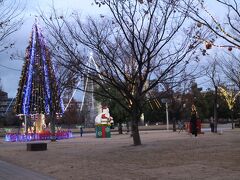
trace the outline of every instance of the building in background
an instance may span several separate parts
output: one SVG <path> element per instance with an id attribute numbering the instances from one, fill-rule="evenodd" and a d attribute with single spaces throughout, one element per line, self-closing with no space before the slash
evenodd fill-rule
<path id="1" fill-rule="evenodd" d="M 4 117 L 8 115 L 8 114 L 13 112 L 13 107 L 15 102 L 14 98 L 8 98 L 8 93 L 5 92 L 0 90 L 0 117 Z"/>

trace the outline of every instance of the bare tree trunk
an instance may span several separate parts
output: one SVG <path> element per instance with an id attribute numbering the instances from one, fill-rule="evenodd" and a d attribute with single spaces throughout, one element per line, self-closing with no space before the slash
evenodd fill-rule
<path id="1" fill-rule="evenodd" d="M 173 132 L 176 132 L 176 117 L 173 117 Z"/>
<path id="2" fill-rule="evenodd" d="M 138 120 L 132 120 L 132 132 L 133 142 L 135 146 L 140 145 L 141 145 L 141 141 L 139 133 L 138 124 Z"/>
<path id="3" fill-rule="evenodd" d="M 127 134 L 128 134 L 130 130 L 129 129 L 129 122 L 128 120 L 126 124 L 127 128 Z"/>
<path id="4" fill-rule="evenodd" d="M 234 116 L 233 113 L 233 109 L 231 112 L 232 116 L 231 114 L 232 118 L 231 116 L 232 129 L 234 129 L 234 124 L 233 120 Z"/>
<path id="5" fill-rule="evenodd" d="M 118 130 L 119 134 L 123 134 L 122 127 L 122 123 L 119 123 Z"/>
<path id="6" fill-rule="evenodd" d="M 217 133 L 217 125 L 218 121 L 217 114 L 217 103 L 218 99 L 217 101 L 218 88 L 216 85 L 215 87 L 214 102 L 214 133 Z"/>
<path id="7" fill-rule="evenodd" d="M 141 141 L 139 133 L 138 124 L 139 119 L 140 121 L 141 113 L 137 113 L 139 112 L 135 109 L 133 112 L 132 117 L 131 130 L 132 132 L 133 142 L 135 146 L 140 145 L 141 145 Z"/>

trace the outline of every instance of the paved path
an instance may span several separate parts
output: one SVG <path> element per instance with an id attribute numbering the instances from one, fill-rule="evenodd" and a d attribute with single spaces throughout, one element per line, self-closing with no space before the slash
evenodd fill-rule
<path id="1" fill-rule="evenodd" d="M 53 180 L 55 179 L 38 173 L 30 170 L 26 169 L 23 168 L 6 162 L 0 160 L 0 180 Z"/>

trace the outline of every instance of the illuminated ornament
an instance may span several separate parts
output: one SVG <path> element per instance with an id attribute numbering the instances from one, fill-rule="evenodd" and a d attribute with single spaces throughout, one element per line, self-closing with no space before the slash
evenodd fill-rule
<path id="1" fill-rule="evenodd" d="M 212 47 L 212 43 L 210 42 L 206 42 L 205 46 L 207 50 L 208 49 L 211 49 Z"/>
<path id="2" fill-rule="evenodd" d="M 198 22 L 197 24 L 197 28 L 198 26 L 200 28 L 202 25 L 202 23 Z"/>
<path id="3" fill-rule="evenodd" d="M 232 51 L 232 47 L 228 47 L 228 51 Z"/>

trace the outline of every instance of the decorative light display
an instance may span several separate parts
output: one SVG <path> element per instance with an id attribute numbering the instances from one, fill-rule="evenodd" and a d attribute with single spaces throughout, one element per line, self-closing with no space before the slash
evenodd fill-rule
<path id="1" fill-rule="evenodd" d="M 10 133 L 6 133 L 5 140 L 5 141 L 10 142 L 24 142 L 29 141 L 46 140 L 50 140 L 51 135 L 50 131 L 44 131 L 40 133 L 32 133 L 24 134 Z M 57 140 L 64 139 L 72 138 L 73 136 L 71 131 L 60 131 L 60 130 L 56 132 L 56 138 Z"/>
<path id="2" fill-rule="evenodd" d="M 223 35 L 232 40 L 235 41 L 237 40 L 237 37 L 235 37 L 231 34 L 227 33 L 223 27 L 221 25 L 215 18 L 207 9 L 204 5 L 203 1 L 199 1 L 203 10 L 207 13 L 216 25 L 216 29 L 220 30 L 223 34 Z M 196 36 L 195 39 L 201 41 L 205 43 L 206 50 L 207 49 L 211 49 L 213 47 L 222 48 L 226 48 L 229 50 L 227 51 L 231 51 L 234 49 L 232 48 L 239 49 L 240 47 L 236 45 L 218 45 L 216 44 L 212 41 L 207 40 L 200 38 L 202 37 Z M 200 23 L 202 22 L 197 22 L 197 27 L 200 28 L 205 24 Z"/>
<path id="3" fill-rule="evenodd" d="M 18 91 L 16 99 L 16 104 L 15 109 L 17 114 L 22 114 L 26 115 L 35 114 L 49 114 L 50 112 L 54 112 L 60 114 L 64 112 L 63 102 L 59 92 L 59 90 L 52 62 L 51 63 L 50 53 L 47 47 L 42 34 L 41 30 L 36 22 L 33 27 L 29 45 L 26 50 L 25 62 L 23 66 L 22 74 L 20 79 Z"/>
<path id="4" fill-rule="evenodd" d="M 54 68 L 51 59 L 50 52 L 46 45 L 42 32 L 39 26 L 36 22 L 33 26 L 31 35 L 27 49 L 26 47 L 25 62 L 23 67 L 16 98 L 15 110 L 17 115 L 21 116 L 25 116 L 25 124 L 23 125 L 25 128 L 25 132 L 21 133 L 14 133 L 8 132 L 5 137 L 5 141 L 15 142 L 16 141 L 50 140 L 52 133 L 46 128 L 45 119 L 45 115 L 56 114 L 56 118 L 61 116 L 64 111 L 64 107 L 56 77 Z M 55 134 L 56 139 L 64 139 L 73 137 L 71 131 L 58 130 Z M 29 127 L 29 123 L 33 123 L 33 127 Z M 28 117 L 30 122 L 26 119 Z"/>
<path id="5" fill-rule="evenodd" d="M 228 92 L 228 91 L 221 87 L 218 87 L 219 90 L 221 95 L 224 97 L 227 103 L 229 110 L 232 110 L 236 102 L 237 97 L 240 95 L 240 91 L 237 93 L 235 95 L 233 91 Z"/>

